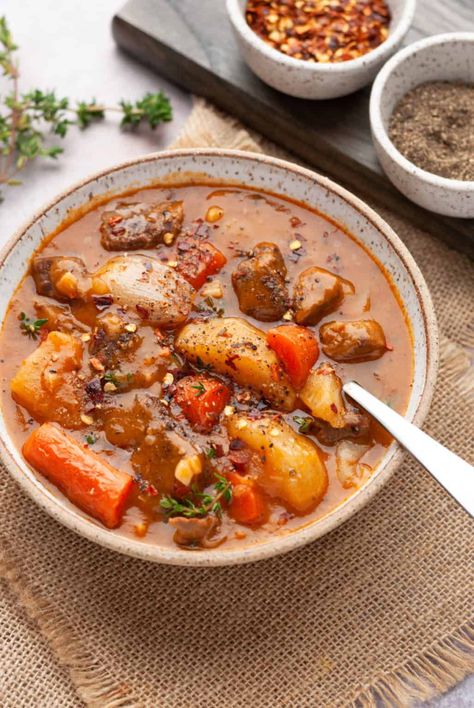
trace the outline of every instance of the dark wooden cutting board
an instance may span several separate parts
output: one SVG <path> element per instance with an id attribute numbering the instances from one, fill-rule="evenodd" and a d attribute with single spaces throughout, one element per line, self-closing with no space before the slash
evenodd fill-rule
<path id="1" fill-rule="evenodd" d="M 345 185 L 410 218 L 414 223 L 431 231 L 452 246 L 474 257 L 474 220 L 446 218 L 427 211 L 409 202 L 391 185 L 378 164 L 371 140 L 368 113 L 370 87 L 344 98 L 327 101 L 309 101 L 288 97 L 266 86 L 250 71 L 242 60 L 227 17 L 224 0 L 130 0 L 113 19 L 113 37 L 122 48 L 169 79 L 195 94 L 203 96 L 312 165 Z M 406 43 L 440 32 L 474 29 L 473 0 L 419 0 L 414 23 L 406 38 Z"/>

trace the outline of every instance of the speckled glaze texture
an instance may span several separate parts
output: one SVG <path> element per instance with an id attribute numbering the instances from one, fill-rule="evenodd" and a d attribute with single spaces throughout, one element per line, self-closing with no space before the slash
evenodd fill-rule
<path id="1" fill-rule="evenodd" d="M 244 11 L 246 0 L 226 0 L 228 14 L 244 60 L 256 75 L 268 85 L 286 94 L 300 98 L 311 99 L 327 99 L 339 97 L 355 92 L 372 81 L 384 63 L 399 47 L 412 22 L 417 0 L 387 0 L 392 16 L 387 40 L 372 51 L 356 59 L 344 62 L 320 64 L 294 59 L 271 47 L 255 34 L 246 22 Z"/>
<path id="2" fill-rule="evenodd" d="M 273 158 L 243 152 L 214 149 L 193 149 L 160 153 L 109 169 L 69 189 L 27 223 L 9 242 L 3 252 L 0 269 L 0 317 L 3 322 L 8 303 L 33 253 L 44 238 L 68 217 L 103 195 L 112 196 L 134 188 L 163 184 L 222 183 L 246 185 L 283 195 L 305 203 L 328 215 L 358 238 L 385 267 L 398 288 L 413 328 L 415 347 L 415 364 L 414 381 L 407 413 L 409 419 L 421 424 L 428 410 L 436 375 L 438 354 L 437 327 L 431 299 L 422 275 L 406 248 L 391 229 L 375 212 L 354 196 L 329 180 L 301 167 Z M 294 531 L 283 531 L 268 541 L 238 549 L 191 552 L 175 548 L 167 548 L 125 537 L 118 531 L 109 531 L 74 507 L 53 487 L 48 485 L 29 468 L 9 437 L 3 416 L 0 411 L 0 455 L 8 470 L 32 498 L 55 519 L 89 539 L 111 549 L 151 561 L 180 565 L 199 566 L 212 566 L 250 562 L 289 551 L 320 537 L 350 517 L 378 491 L 400 463 L 401 452 L 395 442 L 389 447 L 385 456 L 367 483 L 345 502 L 325 517 Z"/>
<path id="3" fill-rule="evenodd" d="M 422 83 L 432 81 L 461 81 L 473 83 L 474 79 L 474 32 L 438 34 L 424 39 L 409 46 L 391 58 L 379 73 L 373 85 L 370 102 L 370 117 L 372 136 L 376 151 L 383 168 L 392 183 L 408 198 L 422 207 L 446 216 L 469 218 L 474 218 L 474 182 L 449 179 L 432 174 L 416 166 L 402 155 L 387 136 L 390 117 L 398 101 L 411 89 Z"/>

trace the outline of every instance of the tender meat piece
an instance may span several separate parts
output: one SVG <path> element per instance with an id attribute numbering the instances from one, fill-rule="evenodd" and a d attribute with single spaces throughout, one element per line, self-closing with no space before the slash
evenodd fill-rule
<path id="1" fill-rule="evenodd" d="M 172 268 L 163 264 L 157 259 L 138 255 L 122 256 L 111 259 L 95 274 L 94 285 L 112 296 L 114 303 L 137 312 L 141 318 L 159 326 L 174 327 L 184 322 L 190 313 L 195 293 L 194 288 Z"/>
<path id="2" fill-rule="evenodd" d="M 131 203 L 120 202 L 114 210 L 103 212 L 100 230 L 102 246 L 108 251 L 123 250 L 132 250 L 155 247 L 160 243 L 170 241 L 170 244 L 180 232 L 183 220 L 183 207 L 181 201 L 167 201 L 159 204 Z M 166 234 L 170 235 L 169 239 L 164 239 Z"/>
<path id="3" fill-rule="evenodd" d="M 112 314 L 105 314 L 100 320 L 92 335 L 89 346 L 89 351 L 92 357 L 94 357 L 107 369 L 111 370 L 119 368 L 123 362 L 128 361 L 133 362 L 135 353 L 139 348 L 142 342 L 141 336 L 136 332 L 130 332 L 125 329 L 126 324 L 119 316 Z"/>
<path id="4" fill-rule="evenodd" d="M 346 439 L 352 439 L 360 441 L 367 441 L 370 437 L 370 418 L 366 413 L 357 411 L 347 411 L 344 416 L 344 423 L 343 427 L 335 428 L 325 421 L 319 420 L 315 421 L 312 428 L 319 441 L 325 445 L 332 445 L 341 440 Z"/>
<path id="5" fill-rule="evenodd" d="M 338 307 L 341 303 L 346 293 L 354 293 L 354 288 L 351 283 L 324 269 L 316 267 L 310 267 L 299 274 L 295 284 L 293 305 L 295 314 L 294 318 L 297 323 L 303 325 L 314 325 L 324 316 Z"/>
<path id="6" fill-rule="evenodd" d="M 262 242 L 255 246 L 252 255 L 238 265 L 232 275 L 232 282 L 239 301 L 240 311 L 258 320 L 267 322 L 279 320 L 287 310 L 289 305 L 289 295 L 285 280 L 287 271 L 281 252 L 274 243 Z"/>
<path id="7" fill-rule="evenodd" d="M 49 303 L 36 302 L 34 306 L 36 315 L 38 319 L 46 319 L 47 321 L 44 326 L 48 331 L 75 332 L 87 332 L 87 327 L 74 317 L 68 305 L 56 305 Z"/>
<path id="8" fill-rule="evenodd" d="M 382 328 L 379 323 L 373 320 L 344 321 L 332 321 L 320 326 L 320 337 L 324 353 L 333 359 L 342 362 L 352 361 L 352 362 L 373 360 L 381 357 L 387 351 L 385 336 Z"/>
<path id="9" fill-rule="evenodd" d="M 173 539 L 178 545 L 189 547 L 191 546 L 209 548 L 217 546 L 223 539 L 218 539 L 212 540 L 212 536 L 219 526 L 219 521 L 216 516 L 207 516 L 203 518 L 197 518 L 175 517 L 169 520 L 170 525 L 176 529 Z"/>
<path id="10" fill-rule="evenodd" d="M 50 297 L 62 302 L 85 297 L 90 287 L 90 279 L 84 263 L 80 258 L 65 256 L 56 257 L 37 257 L 33 259 L 32 268 L 32 274 L 38 294 Z"/>

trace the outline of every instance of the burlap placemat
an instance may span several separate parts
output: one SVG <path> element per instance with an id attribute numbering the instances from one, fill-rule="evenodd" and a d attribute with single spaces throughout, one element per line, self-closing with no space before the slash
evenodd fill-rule
<path id="1" fill-rule="evenodd" d="M 318 542 L 291 554 L 249 566 L 217 569 L 183 569 L 149 564 L 106 551 L 64 529 L 38 509 L 3 471 L 1 506 L 2 568 L 8 590 L 1 609 L 1 705 L 18 707 L 29 706 L 163 706 L 175 708 L 241 707 L 410 705 L 444 691 L 474 669 L 474 524 L 413 461 L 408 460 L 374 501 L 350 521 Z M 440 376 L 426 429 L 454 450 L 474 462 L 472 395 L 474 387 L 469 351 L 474 342 L 474 267 L 469 261 L 391 213 L 379 209 L 403 239 L 421 267 L 433 295 L 442 335 Z M 210 145 L 259 150 L 260 146 L 241 127 L 198 102 L 179 142 L 180 146 Z"/>

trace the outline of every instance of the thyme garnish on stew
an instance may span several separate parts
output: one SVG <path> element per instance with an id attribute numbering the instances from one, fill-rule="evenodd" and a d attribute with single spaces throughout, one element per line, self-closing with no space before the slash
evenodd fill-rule
<path id="1" fill-rule="evenodd" d="M 216 481 L 214 485 L 214 494 L 199 492 L 197 488 L 192 488 L 192 496 L 201 503 L 198 503 L 189 498 L 178 500 L 168 495 L 163 497 L 160 501 L 160 508 L 169 516 L 183 516 L 187 518 L 196 518 L 203 517 L 210 513 L 220 517 L 222 513 L 222 509 L 221 500 L 227 504 L 231 503 L 232 499 L 232 484 L 221 474 L 215 473 Z"/>
<path id="2" fill-rule="evenodd" d="M 20 328 L 25 335 L 31 338 L 36 340 L 39 334 L 42 327 L 47 323 L 48 319 L 35 319 L 35 320 L 28 318 L 24 312 L 21 312 L 19 316 L 20 324 Z"/>
<path id="3" fill-rule="evenodd" d="M 310 430 L 313 423 L 313 419 L 309 416 L 293 416 L 294 422 L 299 426 L 297 430 L 301 433 L 308 433 Z"/>

